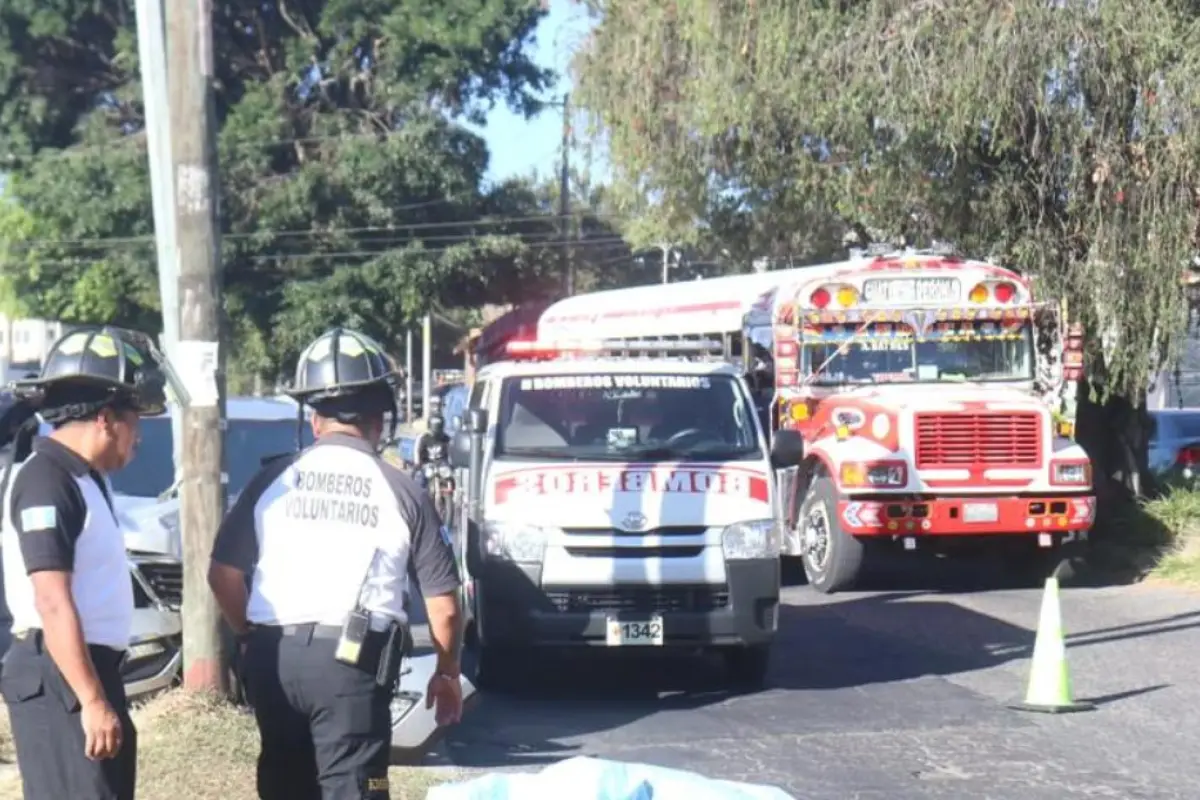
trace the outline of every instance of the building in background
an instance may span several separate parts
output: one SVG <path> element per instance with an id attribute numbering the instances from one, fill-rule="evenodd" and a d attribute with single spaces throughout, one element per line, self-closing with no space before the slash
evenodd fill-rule
<path id="1" fill-rule="evenodd" d="M 62 322 L 37 319 L 10 319 L 0 313 L 0 366 L 3 370 L 3 382 L 7 383 L 28 373 L 39 371 L 45 356 L 55 341 L 63 335 L 67 328 Z"/>

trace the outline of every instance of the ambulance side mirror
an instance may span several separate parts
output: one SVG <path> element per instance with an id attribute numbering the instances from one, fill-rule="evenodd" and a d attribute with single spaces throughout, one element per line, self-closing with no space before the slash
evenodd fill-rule
<path id="1" fill-rule="evenodd" d="M 800 465 L 804 458 L 805 452 L 804 440 L 800 433 L 794 430 L 786 429 L 779 429 L 775 433 L 771 448 L 770 457 L 772 468 L 781 469 Z"/>
<path id="2" fill-rule="evenodd" d="M 448 459 L 450 466 L 456 469 L 465 469 L 470 467 L 470 461 L 471 442 L 472 436 L 468 430 L 460 428 L 452 437 L 449 448 Z"/>

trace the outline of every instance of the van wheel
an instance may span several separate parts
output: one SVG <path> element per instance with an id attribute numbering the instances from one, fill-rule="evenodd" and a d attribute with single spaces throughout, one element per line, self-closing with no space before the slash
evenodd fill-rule
<path id="1" fill-rule="evenodd" d="M 831 480 L 827 477 L 820 477 L 814 481 L 800 512 L 798 523 L 802 545 L 802 560 L 809 585 L 822 594 L 829 594 L 851 588 L 859 578 L 862 570 L 865 546 L 862 542 L 842 530 L 837 514 L 837 496 Z"/>
<path id="2" fill-rule="evenodd" d="M 760 689 L 766 685 L 770 662 L 770 645 L 751 645 L 724 649 L 723 654 L 728 680 L 732 687 L 742 689 Z"/>

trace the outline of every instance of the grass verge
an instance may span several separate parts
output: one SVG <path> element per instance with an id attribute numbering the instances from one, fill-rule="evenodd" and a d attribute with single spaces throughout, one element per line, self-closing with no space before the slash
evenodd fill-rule
<path id="1" fill-rule="evenodd" d="M 1200 492 L 1189 490 L 1174 490 L 1164 497 L 1148 502 L 1144 507 L 1147 514 L 1158 521 L 1168 532 L 1168 545 L 1160 550 L 1160 558 L 1151 573 L 1154 577 L 1177 584 L 1200 587 Z"/>
<path id="2" fill-rule="evenodd" d="M 257 730 L 251 714 L 207 697 L 174 691 L 158 697 L 135 710 L 133 715 L 139 731 L 138 800 L 178 800 L 181 796 L 193 800 L 255 800 L 255 764 L 259 747 Z M 457 777 L 442 768 L 393 767 L 390 773 L 392 797 L 398 800 L 423 800 L 431 787 Z M 21 789 L 6 711 L 0 703 L 0 766 L 4 773 L 0 780 L 0 800 L 21 800 Z"/>
<path id="3" fill-rule="evenodd" d="M 1147 501 L 1102 507 L 1098 514 L 1098 523 L 1093 535 L 1089 561 L 1106 572 L 1121 573 L 1129 579 L 1135 580 L 1147 577 L 1180 585 L 1200 587 L 1200 491 L 1176 488 L 1161 497 Z"/>

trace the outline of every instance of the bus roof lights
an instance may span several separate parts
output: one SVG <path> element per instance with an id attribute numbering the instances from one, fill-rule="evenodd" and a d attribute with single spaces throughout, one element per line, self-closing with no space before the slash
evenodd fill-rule
<path id="1" fill-rule="evenodd" d="M 515 358 L 551 358 L 569 356 L 588 356 L 619 355 L 634 352 L 661 353 L 666 355 L 715 354 L 723 353 L 723 342 L 716 340 L 693 340 L 618 339 L 612 340 L 564 341 L 510 341 L 507 347 L 509 355 Z"/>
<path id="2" fill-rule="evenodd" d="M 1012 301 L 1016 295 L 1016 288 L 1012 283 L 1002 282 L 995 285 L 993 292 L 995 299 L 1002 304 L 1006 304 Z"/>
<path id="3" fill-rule="evenodd" d="M 975 304 L 981 304 L 986 302 L 990 296 L 986 285 L 981 283 L 976 285 L 969 294 L 968 299 Z"/>
<path id="4" fill-rule="evenodd" d="M 831 300 L 830 293 L 824 288 L 819 288 L 814 291 L 810 297 L 810 302 L 812 306 L 818 309 L 823 309 L 827 307 Z"/>
<path id="5" fill-rule="evenodd" d="M 858 300 L 858 292 L 851 286 L 845 285 L 838 288 L 836 294 L 837 301 L 840 306 L 844 308 L 848 308 L 854 305 Z"/>

